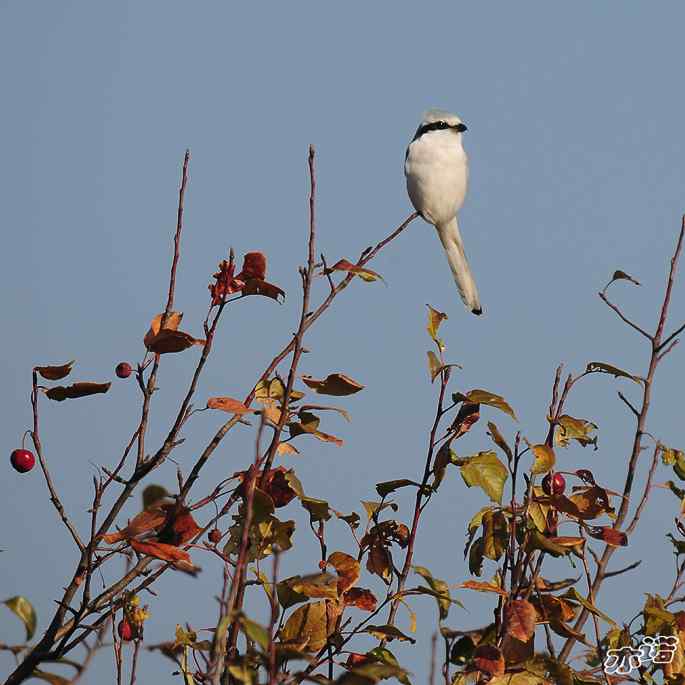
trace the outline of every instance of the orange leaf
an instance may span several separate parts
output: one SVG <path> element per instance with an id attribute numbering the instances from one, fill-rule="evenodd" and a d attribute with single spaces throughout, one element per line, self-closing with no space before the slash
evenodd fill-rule
<path id="1" fill-rule="evenodd" d="M 352 606 L 367 611 L 375 611 L 377 604 L 377 600 L 370 590 L 357 587 L 354 587 L 343 594 L 343 601 L 346 606 Z"/>
<path id="2" fill-rule="evenodd" d="M 504 611 L 504 616 L 505 628 L 507 633 L 521 642 L 527 642 L 534 635 L 536 614 L 535 609 L 531 603 L 523 599 L 509 601 L 505 606 Z"/>
<path id="3" fill-rule="evenodd" d="M 167 513 L 164 508 L 156 507 L 152 507 L 141 512 L 134 517 L 123 530 L 116 532 L 104 535 L 103 539 L 106 543 L 111 544 L 134 537 L 141 534 L 161 527 L 165 522 L 167 518 Z"/>
<path id="4" fill-rule="evenodd" d="M 340 595 L 355 585 L 360 576 L 360 564 L 358 560 L 347 554 L 342 552 L 334 552 L 328 557 L 327 564 L 332 565 L 335 569 L 339 577 L 337 588 Z"/>
<path id="5" fill-rule="evenodd" d="M 342 259 L 328 269 L 323 273 L 329 274 L 335 271 L 345 271 L 358 276 L 368 282 L 379 280 L 385 282 L 381 275 L 374 271 L 353 264 L 346 259 Z"/>
<path id="6" fill-rule="evenodd" d="M 299 452 L 294 446 L 289 443 L 283 442 L 279 442 L 276 450 L 277 454 L 299 454 Z"/>
<path id="7" fill-rule="evenodd" d="M 197 524 L 188 508 L 183 507 L 170 521 L 174 536 L 173 543 L 177 545 L 183 545 L 191 540 L 200 533 L 201 529 Z M 159 536 L 161 538 L 164 531 L 162 531 Z"/>
<path id="8" fill-rule="evenodd" d="M 146 347 L 149 347 L 149 342 L 159 333 L 161 321 L 163 317 L 163 313 L 162 313 L 155 316 L 151 322 L 150 327 L 144 338 L 144 343 Z M 173 311 L 169 313 L 164 326 L 165 330 L 177 330 L 183 316 L 182 312 Z"/>
<path id="9" fill-rule="evenodd" d="M 477 581 L 469 580 L 459 585 L 460 588 L 475 590 L 475 591 L 496 593 L 507 598 L 508 594 L 507 591 L 493 583 L 489 582 Z"/>
<path id="10" fill-rule="evenodd" d="M 229 413 L 238 414 L 244 414 L 250 412 L 251 410 L 238 400 L 228 397 L 212 397 L 207 400 L 207 409 L 218 409 Z"/>
<path id="11" fill-rule="evenodd" d="M 308 375 L 303 375 L 302 379 L 305 384 L 320 394 L 324 394 L 338 396 L 350 395 L 358 392 L 365 387 L 351 378 L 341 373 L 333 373 L 322 380 L 318 380 Z"/>
<path id="12" fill-rule="evenodd" d="M 59 386 L 51 388 L 46 391 L 46 396 L 50 399 L 56 401 L 63 401 L 67 399 L 79 398 L 95 394 L 106 393 L 111 386 L 111 382 L 104 383 L 84 382 L 79 382 L 69 386 Z"/>
<path id="13" fill-rule="evenodd" d="M 75 362 L 75 360 L 71 361 L 59 366 L 38 366 L 34 368 L 43 378 L 54 381 L 59 380 L 65 377 L 70 373 Z"/>
<path id="14" fill-rule="evenodd" d="M 174 562 L 181 561 L 190 562 L 190 557 L 188 553 L 173 545 L 153 541 L 151 542 L 143 542 L 133 539 L 130 542 L 131 547 L 140 554 L 148 555 L 164 561 Z"/>
<path id="15" fill-rule="evenodd" d="M 180 352 L 194 345 L 203 345 L 207 342 L 205 340 L 197 339 L 187 333 L 181 331 L 171 330 L 165 328 L 148 340 L 147 347 L 150 351 L 158 354 L 173 353 Z"/>

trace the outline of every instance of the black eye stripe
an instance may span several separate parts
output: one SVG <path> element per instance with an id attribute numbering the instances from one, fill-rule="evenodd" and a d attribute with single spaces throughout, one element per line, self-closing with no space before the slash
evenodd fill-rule
<path id="1" fill-rule="evenodd" d="M 413 140 L 417 140 L 419 138 L 425 133 L 436 130 L 443 130 L 451 128 L 458 132 L 466 131 L 466 126 L 462 123 L 451 126 L 442 120 L 419 126 Z"/>

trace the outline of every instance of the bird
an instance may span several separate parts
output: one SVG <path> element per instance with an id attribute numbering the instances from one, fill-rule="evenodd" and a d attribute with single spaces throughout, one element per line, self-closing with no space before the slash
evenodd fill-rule
<path id="1" fill-rule="evenodd" d="M 448 262 L 461 297 L 467 308 L 475 315 L 483 314 L 476 284 L 466 256 L 457 218 L 457 214 L 464 202 L 468 184 L 468 158 L 462 144 L 462 135 L 468 128 L 457 115 L 440 109 L 431 109 L 424 113 L 420 124 L 406 151 L 405 160 L 405 173 L 408 195 L 415 209 L 424 220 L 435 227 L 446 254 Z"/>

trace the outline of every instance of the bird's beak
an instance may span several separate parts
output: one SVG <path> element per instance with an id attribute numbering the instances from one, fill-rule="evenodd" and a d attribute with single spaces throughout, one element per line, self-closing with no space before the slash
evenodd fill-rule
<path id="1" fill-rule="evenodd" d="M 462 123 L 459 123 L 453 127 L 455 131 L 460 132 L 464 132 L 468 130 L 466 125 Z"/>

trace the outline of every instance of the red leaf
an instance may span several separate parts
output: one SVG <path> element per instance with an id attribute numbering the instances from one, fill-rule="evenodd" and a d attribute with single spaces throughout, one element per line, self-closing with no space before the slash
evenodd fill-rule
<path id="1" fill-rule="evenodd" d="M 628 542 L 628 537 L 624 532 L 608 527 L 590 527 L 586 530 L 591 537 L 601 540 L 611 546 L 627 546 Z"/>
<path id="2" fill-rule="evenodd" d="M 504 674 L 505 664 L 504 659 L 500 650 L 496 647 L 492 645 L 483 645 L 477 647 L 474 653 L 473 662 L 477 670 L 487 673 L 493 676 Z"/>
<path id="3" fill-rule="evenodd" d="M 235 278 L 245 281 L 256 279 L 265 280 L 267 262 L 266 257 L 262 252 L 250 252 L 245 254 L 242 269 L 240 273 Z"/>
<path id="4" fill-rule="evenodd" d="M 504 619 L 507 633 L 521 642 L 527 642 L 534 635 L 536 615 L 535 609 L 531 603 L 523 599 L 509 601 L 505 606 L 504 613 Z"/>
<path id="5" fill-rule="evenodd" d="M 375 611 L 377 604 L 377 600 L 370 590 L 356 587 L 354 587 L 343 594 L 343 600 L 345 605 L 354 607 L 368 611 Z"/>

